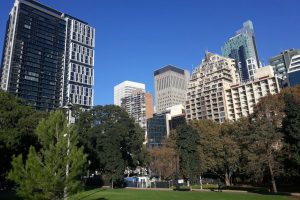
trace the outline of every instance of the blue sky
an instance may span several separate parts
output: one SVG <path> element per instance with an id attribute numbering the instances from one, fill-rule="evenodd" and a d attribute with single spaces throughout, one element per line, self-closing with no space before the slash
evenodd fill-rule
<path id="1" fill-rule="evenodd" d="M 243 22 L 249 19 L 253 21 L 259 57 L 262 63 L 267 64 L 269 58 L 288 48 L 300 48 L 300 0 L 253 0 L 249 1 L 233 0 L 212 0 L 208 1 L 194 0 L 39 0 L 39 2 L 83 20 L 96 28 L 95 69 L 95 105 L 113 104 L 113 86 L 125 80 L 141 82 L 146 84 L 146 90 L 154 93 L 154 82 L 153 71 L 168 64 L 191 70 L 200 63 L 206 50 L 217 53 L 221 53 L 221 47 L 228 38 L 234 35 L 235 31 L 241 27 Z M 8 14 L 13 4 L 13 0 L 0 0 L 0 55 L 2 55 L 3 39 L 5 31 L 5 26 Z"/>

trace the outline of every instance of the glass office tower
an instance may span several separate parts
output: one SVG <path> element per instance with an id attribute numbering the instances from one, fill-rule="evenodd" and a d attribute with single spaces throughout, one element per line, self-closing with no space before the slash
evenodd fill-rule
<path id="1" fill-rule="evenodd" d="M 253 80 L 255 71 L 259 66 L 259 63 L 257 51 L 255 38 L 253 26 L 252 22 L 249 20 L 243 23 L 243 28 L 242 28 L 236 32 L 236 35 L 231 38 L 226 42 L 222 48 L 222 55 L 226 57 L 229 57 L 235 59 L 237 68 L 239 71 L 241 81 L 244 81 Z"/>

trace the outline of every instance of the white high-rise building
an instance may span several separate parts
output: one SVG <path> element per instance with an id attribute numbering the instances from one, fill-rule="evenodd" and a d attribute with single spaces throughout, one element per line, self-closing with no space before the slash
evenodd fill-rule
<path id="1" fill-rule="evenodd" d="M 190 74 L 187 70 L 184 70 L 171 65 L 168 65 L 164 67 L 155 71 L 154 74 L 155 87 L 155 91 L 156 113 L 160 113 L 166 110 L 166 108 L 172 107 L 172 106 L 180 104 L 185 104 L 186 98 L 187 86 Z"/>
<path id="2" fill-rule="evenodd" d="M 122 101 L 122 98 L 126 97 L 132 94 L 132 92 L 138 90 L 143 90 L 141 91 L 145 92 L 145 84 L 136 82 L 129 81 L 125 81 L 119 84 L 114 87 L 114 105 L 122 106 L 121 105 Z"/>

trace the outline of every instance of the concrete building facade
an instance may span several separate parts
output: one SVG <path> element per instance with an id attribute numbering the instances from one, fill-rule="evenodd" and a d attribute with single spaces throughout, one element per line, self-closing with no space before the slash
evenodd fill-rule
<path id="1" fill-rule="evenodd" d="M 234 59 L 228 58 L 207 52 L 205 55 L 205 59 L 203 60 L 201 65 L 197 67 L 193 70 L 191 78 L 189 82 L 187 95 L 186 108 L 186 120 L 201 119 L 210 119 L 215 121 L 221 123 L 226 119 L 225 106 L 225 98 L 224 87 L 233 84 L 239 84 L 239 74 L 236 68 L 235 61 Z"/>
<path id="2" fill-rule="evenodd" d="M 283 79 L 286 79 L 287 77 L 287 73 L 290 66 L 291 61 L 292 57 L 296 55 L 300 55 L 300 50 L 298 49 L 288 49 L 273 57 L 269 59 L 269 65 L 273 66 L 274 74 Z"/>
<path id="3" fill-rule="evenodd" d="M 236 84 L 228 85 L 224 88 L 225 92 L 225 110 L 227 119 L 235 121 L 244 116 L 245 117 L 250 115 L 253 111 L 254 105 L 258 103 L 259 99 L 270 94 L 275 94 L 280 92 L 280 86 L 278 78 L 274 74 L 272 66 L 268 66 L 257 69 L 254 78 L 254 80 L 242 83 L 243 84 Z"/>
<path id="4" fill-rule="evenodd" d="M 294 55 L 291 59 L 290 65 L 288 71 L 288 78 L 289 86 L 291 86 L 292 87 L 297 85 L 300 84 L 300 54 L 296 54 L 298 55 Z"/>
<path id="5" fill-rule="evenodd" d="M 171 65 L 168 65 L 164 67 L 155 71 L 154 74 L 155 99 L 156 105 L 156 111 L 157 113 L 161 113 L 163 112 L 169 107 L 180 104 L 184 104 L 186 99 L 187 86 L 189 78 L 189 72 L 186 70 L 181 69 Z"/>
<path id="6" fill-rule="evenodd" d="M 145 93 L 143 90 L 139 89 L 141 90 L 136 90 L 134 91 L 129 95 L 123 98 L 122 99 L 121 107 L 125 109 L 130 116 L 134 118 L 136 123 L 138 123 L 146 132 L 147 124 L 147 119 L 152 117 L 153 115 L 153 103 L 150 103 L 154 101 L 153 100 L 151 93 Z"/>
<path id="7" fill-rule="evenodd" d="M 122 106 L 121 105 L 122 101 L 122 98 L 126 97 L 132 94 L 133 91 L 138 90 L 143 90 L 141 91 L 145 92 L 145 84 L 131 81 L 125 81 L 119 84 L 114 87 L 114 105 Z"/>

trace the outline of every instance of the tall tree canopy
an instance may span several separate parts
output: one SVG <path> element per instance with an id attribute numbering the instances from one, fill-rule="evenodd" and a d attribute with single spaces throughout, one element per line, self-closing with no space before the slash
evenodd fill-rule
<path id="1" fill-rule="evenodd" d="M 181 175 L 186 179 L 195 179 L 200 173 L 199 168 L 200 164 L 198 148 L 199 142 L 199 136 L 194 128 L 186 124 L 185 124 L 178 126 L 176 130 L 176 142 L 177 150 L 179 158 L 179 163 L 180 175 Z"/>
<path id="2" fill-rule="evenodd" d="M 81 114 L 78 121 L 77 126 L 81 141 L 84 145 L 91 161 L 91 169 L 100 171 L 102 173 L 109 176 L 112 181 L 118 181 L 122 180 L 126 168 L 134 168 L 137 166 L 141 166 L 145 165 L 149 158 L 143 145 L 145 134 L 142 128 L 137 124 L 134 121 L 124 110 L 117 106 L 111 105 L 105 106 L 97 106 L 87 112 Z"/>
<path id="3" fill-rule="evenodd" d="M 6 178 L 8 172 L 11 167 L 11 157 L 15 154 L 21 154 L 21 153 L 25 156 L 28 152 L 31 145 L 39 148 L 39 143 L 35 134 L 34 131 L 38 124 L 39 120 L 47 115 L 46 113 L 42 112 L 37 112 L 32 107 L 26 106 L 22 100 L 15 97 L 11 94 L 0 90 L 0 155 L 0 188 Z"/>
<path id="4" fill-rule="evenodd" d="M 286 90 L 284 93 L 285 111 L 285 116 L 283 120 L 283 123 L 282 130 L 284 134 L 284 139 L 286 143 L 288 151 L 287 162 L 287 166 L 288 170 L 292 172 L 292 175 L 300 175 L 300 87 L 296 87 L 296 88 Z"/>
<path id="5" fill-rule="evenodd" d="M 36 133 L 40 142 L 41 142 L 42 148 L 38 152 L 32 145 L 26 159 L 21 154 L 13 158 L 11 170 L 8 177 L 19 185 L 17 193 L 21 198 L 34 200 L 43 199 L 48 200 L 57 199 L 62 199 L 68 195 L 77 192 L 81 187 L 80 175 L 82 174 L 86 160 L 86 156 L 83 152 L 83 147 L 77 148 L 78 136 L 74 128 L 72 125 L 68 126 L 64 115 L 61 111 L 51 113 L 48 119 L 42 119 L 36 130 Z M 24 159 L 26 163 L 22 163 Z"/>

